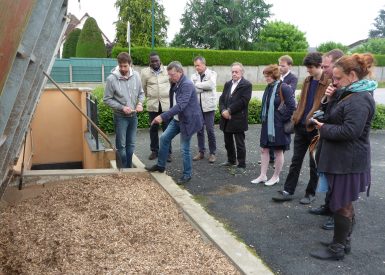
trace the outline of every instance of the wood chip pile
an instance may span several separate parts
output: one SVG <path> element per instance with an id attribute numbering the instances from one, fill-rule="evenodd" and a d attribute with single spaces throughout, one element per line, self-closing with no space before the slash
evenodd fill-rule
<path id="1" fill-rule="evenodd" d="M 46 185 L 38 195 L 3 208 L 0 213 L 0 274 L 163 274 L 239 274 L 229 260 L 211 244 L 203 241 L 200 235 L 185 219 L 173 200 L 155 183 L 147 175 L 115 175 L 82 178 Z"/>

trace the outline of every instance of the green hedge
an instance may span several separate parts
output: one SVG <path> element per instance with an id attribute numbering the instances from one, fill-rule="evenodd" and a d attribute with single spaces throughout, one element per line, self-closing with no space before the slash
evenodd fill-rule
<path id="1" fill-rule="evenodd" d="M 185 66 L 193 65 L 193 58 L 196 56 L 201 55 L 205 57 L 208 65 L 230 65 L 235 61 L 240 62 L 244 65 L 251 66 L 274 64 L 278 63 L 278 58 L 285 54 L 289 54 L 293 59 L 295 67 L 303 64 L 303 59 L 307 53 L 305 52 L 268 52 L 246 51 L 222 50 L 192 49 L 194 48 L 156 48 L 155 50 L 160 56 L 163 64 L 168 64 L 172 61 L 177 60 L 181 62 Z M 141 47 L 135 47 L 130 50 L 135 65 L 148 65 L 151 48 Z M 377 66 L 385 66 L 385 55 L 375 55 Z M 128 48 L 118 47 L 114 47 L 112 51 L 112 57 L 116 57 L 120 52 L 124 51 L 128 52 Z"/>
<path id="2" fill-rule="evenodd" d="M 95 89 L 93 93 L 96 97 L 98 101 L 98 110 L 99 126 L 104 132 L 109 133 L 114 133 L 113 114 L 111 108 L 103 103 L 104 87 L 100 86 Z M 249 124 L 260 124 L 261 122 L 260 116 L 262 108 L 261 100 L 255 98 L 250 101 L 249 106 Z M 372 129 L 385 129 L 385 105 L 378 104 L 376 108 L 376 112 L 372 124 Z M 146 110 L 146 101 L 144 104 L 144 111 L 138 114 L 138 128 L 149 128 L 149 118 L 148 114 Z M 220 119 L 220 113 L 217 107 L 215 114 L 215 123 L 218 124 Z"/>
<path id="3" fill-rule="evenodd" d="M 230 65 L 235 61 L 240 62 L 244 65 L 249 66 L 265 65 L 269 64 L 278 63 L 278 58 L 285 54 L 290 54 L 294 61 L 294 65 L 301 65 L 306 52 L 294 52 L 290 53 L 284 52 L 267 52 L 245 51 L 223 50 L 189 49 L 191 48 L 157 48 L 156 51 L 160 56 L 163 64 L 168 64 L 172 61 L 177 60 L 181 62 L 184 66 L 193 65 L 193 61 L 194 57 L 200 55 L 204 56 L 208 65 Z M 131 48 L 131 54 L 136 65 L 148 65 L 149 59 L 149 55 L 151 52 L 151 48 L 139 47 Z M 120 52 L 124 51 L 128 52 L 128 48 L 115 47 L 112 52 L 112 57 L 116 57 Z"/>
<path id="4" fill-rule="evenodd" d="M 372 128 L 375 129 L 385 129 L 385 105 L 381 104 L 376 104 L 376 110 L 374 118 L 372 122 Z"/>

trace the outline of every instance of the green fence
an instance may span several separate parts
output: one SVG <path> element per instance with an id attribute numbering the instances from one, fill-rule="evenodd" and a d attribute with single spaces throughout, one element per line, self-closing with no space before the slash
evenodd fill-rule
<path id="1" fill-rule="evenodd" d="M 117 65 L 116 59 L 100 58 L 70 58 L 68 59 L 56 59 L 51 71 L 51 76 L 56 82 L 61 83 L 84 82 L 104 82 L 110 73 L 113 68 Z"/>

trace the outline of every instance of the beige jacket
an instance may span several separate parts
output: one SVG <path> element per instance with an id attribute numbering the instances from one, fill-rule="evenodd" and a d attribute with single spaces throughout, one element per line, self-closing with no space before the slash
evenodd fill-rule
<path id="1" fill-rule="evenodd" d="M 141 70 L 141 77 L 142 85 L 145 95 L 147 99 L 147 112 L 159 112 L 159 103 L 161 104 L 162 112 L 168 111 L 170 107 L 170 101 L 169 96 L 170 84 L 168 74 L 166 68 L 162 65 L 161 65 L 159 74 L 156 74 L 154 70 L 150 67 L 145 68 Z"/>
<path id="2" fill-rule="evenodd" d="M 217 106 L 216 97 L 216 89 L 217 73 L 207 68 L 204 73 L 203 79 L 201 80 L 200 76 L 197 72 L 192 75 L 191 79 L 194 84 L 198 98 L 198 101 L 200 104 L 203 112 L 207 112 L 216 110 Z"/>

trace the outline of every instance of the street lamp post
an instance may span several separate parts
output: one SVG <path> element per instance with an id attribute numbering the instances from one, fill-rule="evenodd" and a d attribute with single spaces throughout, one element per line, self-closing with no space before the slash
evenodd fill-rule
<path id="1" fill-rule="evenodd" d="M 131 41 L 130 32 L 130 23 L 128 20 L 127 25 L 127 41 L 129 53 L 130 56 Z"/>
<path id="2" fill-rule="evenodd" d="M 154 50 L 154 1 L 156 0 L 152 0 L 152 50 Z"/>

